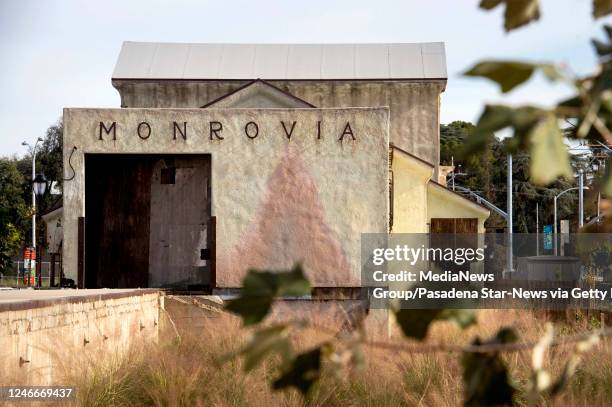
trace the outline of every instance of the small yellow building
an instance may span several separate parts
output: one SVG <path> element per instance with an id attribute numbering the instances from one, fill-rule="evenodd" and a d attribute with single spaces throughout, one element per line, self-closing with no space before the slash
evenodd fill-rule
<path id="1" fill-rule="evenodd" d="M 390 152 L 391 157 L 390 192 L 392 203 L 392 209 L 390 215 L 390 232 L 395 233 L 485 233 L 484 223 L 490 214 L 489 210 L 483 206 L 449 189 L 444 185 L 434 180 L 435 166 L 397 147 L 392 144 Z"/>

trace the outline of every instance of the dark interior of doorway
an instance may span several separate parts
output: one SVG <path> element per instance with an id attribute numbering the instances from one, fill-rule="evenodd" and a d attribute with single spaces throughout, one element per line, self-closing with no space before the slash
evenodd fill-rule
<path id="1" fill-rule="evenodd" d="M 211 240 L 208 236 L 202 244 L 201 235 L 210 232 L 210 155 L 168 155 L 86 154 L 85 159 L 85 253 L 84 287 L 89 288 L 119 288 L 158 287 L 182 290 L 207 290 L 211 286 L 210 259 L 205 261 L 199 257 L 201 252 L 211 253 Z"/>

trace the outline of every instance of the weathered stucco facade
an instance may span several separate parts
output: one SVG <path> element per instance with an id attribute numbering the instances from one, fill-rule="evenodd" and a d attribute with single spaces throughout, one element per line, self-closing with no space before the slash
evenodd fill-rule
<path id="1" fill-rule="evenodd" d="M 446 85 L 446 80 L 365 81 L 330 80 L 326 81 L 266 81 L 293 95 L 319 108 L 350 107 L 365 107 L 388 106 L 390 113 L 390 142 L 437 167 L 439 162 L 439 114 L 440 96 Z M 187 81 L 159 80 L 133 80 L 113 79 L 113 85 L 121 93 L 121 107 L 138 108 L 144 107 L 175 108 L 194 108 L 201 107 L 247 84 L 250 81 L 213 81 L 193 80 Z"/>
<path id="2" fill-rule="evenodd" d="M 66 277 L 80 281 L 81 287 L 129 287 L 238 288 L 248 269 L 286 269 L 301 260 L 315 287 L 359 287 L 360 233 L 427 233 L 461 217 L 471 233 L 482 231 L 488 210 L 432 182 L 438 179 L 440 97 L 446 86 L 446 66 L 443 43 L 403 44 L 179 44 L 125 42 L 111 80 L 121 97 L 121 109 L 66 109 L 64 113 L 64 164 L 68 180 L 64 184 L 64 270 Z M 97 273 L 111 278 L 86 278 Z"/>
<path id="3" fill-rule="evenodd" d="M 238 287 L 248 268 L 283 269 L 301 260 L 314 286 L 350 287 L 359 285 L 360 234 L 367 232 L 385 233 L 388 229 L 388 173 L 389 117 L 387 108 L 351 108 L 342 109 L 64 109 L 64 135 L 65 169 L 74 168 L 74 178 L 64 183 L 64 271 L 67 277 L 76 279 L 78 263 L 78 217 L 87 217 L 85 188 L 86 156 L 93 154 L 211 154 L 211 215 L 216 217 L 216 287 Z M 187 254 L 195 262 L 199 260 L 201 246 Z M 220 123 L 223 129 L 216 133 L 210 130 Z M 203 227 L 199 233 L 208 233 Z"/>

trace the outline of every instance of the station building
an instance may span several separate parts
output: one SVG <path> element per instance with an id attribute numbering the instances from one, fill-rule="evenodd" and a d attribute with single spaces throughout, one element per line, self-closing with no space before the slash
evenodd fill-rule
<path id="1" fill-rule="evenodd" d="M 120 108 L 64 108 L 64 158 L 65 178 L 63 194 L 62 245 L 64 274 L 85 288 L 153 287 L 220 292 L 237 288 L 249 269 L 286 269 L 300 261 L 315 288 L 354 288 L 360 286 L 360 237 L 362 233 L 439 233 L 484 232 L 484 221 L 489 215 L 489 210 L 445 188 L 445 172 L 439 166 L 439 124 L 441 97 L 447 83 L 444 43 L 315 45 L 191 44 L 124 42 L 111 80 L 121 97 Z"/>

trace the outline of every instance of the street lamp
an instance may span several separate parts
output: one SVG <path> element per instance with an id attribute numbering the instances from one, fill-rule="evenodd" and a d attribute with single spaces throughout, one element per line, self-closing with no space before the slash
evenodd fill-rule
<path id="1" fill-rule="evenodd" d="M 33 147 L 28 142 L 22 142 L 22 145 L 29 148 L 32 156 L 32 180 L 34 181 L 35 176 L 36 172 L 36 155 L 37 151 L 36 150 L 38 143 L 43 141 L 42 138 L 38 137 Z M 32 219 L 32 247 L 36 249 L 36 194 L 33 188 L 32 193 L 32 208 L 33 212 Z"/>
<path id="2" fill-rule="evenodd" d="M 33 184 L 32 182 L 34 194 L 40 199 L 42 198 L 42 197 L 45 193 L 47 188 L 48 182 L 44 174 L 39 172 L 33 180 Z"/>
<path id="3" fill-rule="evenodd" d="M 573 187 L 565 190 L 561 192 L 554 197 L 554 255 L 556 256 L 558 253 L 557 245 L 558 247 L 557 239 L 558 241 L 557 230 L 557 199 L 566 193 L 571 191 L 580 189 L 580 187 Z M 589 189 L 588 187 L 582 187 L 582 190 Z M 582 202 L 578 203 L 582 209 Z M 579 221 L 580 225 L 583 221 Z M 579 214 L 582 216 L 582 213 Z"/>
<path id="4" fill-rule="evenodd" d="M 47 179 L 43 173 L 38 173 L 34 178 L 32 182 L 32 187 L 34 195 L 41 201 L 47 189 L 48 183 Z M 42 287 L 42 277 L 41 272 L 36 272 L 35 275 L 37 279 L 36 287 Z M 41 271 L 40 265 L 39 267 L 38 262 L 36 266 Z M 37 258 L 38 256 L 41 260 L 41 256 L 37 254 Z M 36 213 L 33 215 L 36 216 Z"/>
<path id="5" fill-rule="evenodd" d="M 36 192 L 34 189 L 34 184 L 32 186 L 32 247 L 35 251 L 36 247 Z M 32 182 L 33 184 L 35 179 L 36 169 L 36 159 L 37 147 L 38 143 L 43 141 L 43 138 L 38 137 L 33 147 L 28 143 L 26 141 L 22 142 L 22 145 L 28 147 L 32 156 Z M 28 277 L 28 286 L 30 281 Z"/>

